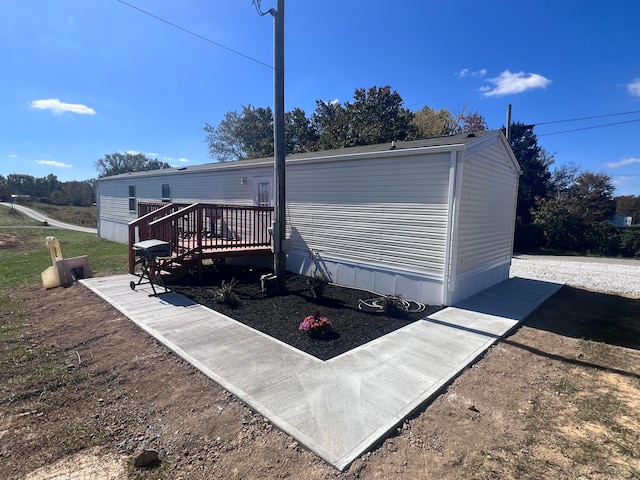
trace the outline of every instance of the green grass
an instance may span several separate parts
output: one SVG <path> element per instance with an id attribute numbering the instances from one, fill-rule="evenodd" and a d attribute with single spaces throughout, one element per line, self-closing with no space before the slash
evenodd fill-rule
<path id="1" fill-rule="evenodd" d="M 96 207 L 62 206 L 35 202 L 27 206 L 46 215 L 50 218 L 64 222 L 85 227 L 92 228 L 96 228 Z"/>
<path id="2" fill-rule="evenodd" d="M 54 236 L 60 242 L 63 258 L 69 258 L 84 255 L 88 256 L 89 265 L 94 274 L 104 275 L 126 273 L 128 269 L 128 245 L 112 242 L 97 238 L 95 234 L 55 229 L 23 229 L 18 228 L 0 230 L 0 234 L 18 234 L 23 242 L 20 249 L 0 249 L 0 292 L 23 285 L 33 285 L 41 282 L 41 273 L 52 264 L 50 254 L 45 244 L 46 236 Z"/>
<path id="3" fill-rule="evenodd" d="M 10 205 L 4 205 L 0 207 L 0 226 L 32 226 L 41 225 L 41 223 L 31 218 L 16 210 L 12 209 Z"/>

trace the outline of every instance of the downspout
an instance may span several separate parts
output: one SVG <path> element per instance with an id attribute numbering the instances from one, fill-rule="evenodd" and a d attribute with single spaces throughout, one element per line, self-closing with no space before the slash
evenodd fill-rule
<path id="1" fill-rule="evenodd" d="M 447 205 L 447 216 L 445 249 L 444 268 L 443 280 L 442 301 L 442 305 L 447 305 L 450 276 L 450 263 L 449 258 L 451 253 L 453 213 L 453 205 L 454 193 L 456 182 L 456 174 L 457 170 L 456 159 L 456 151 L 450 151 L 450 166 Z"/>
<path id="2" fill-rule="evenodd" d="M 451 229 L 450 240 L 447 245 L 450 248 L 447 256 L 447 266 L 448 280 L 445 286 L 443 304 L 447 306 L 451 304 L 452 295 L 455 290 L 456 282 L 458 242 L 459 218 L 462 188 L 462 178 L 464 163 L 464 151 L 452 152 L 452 163 L 454 163 L 455 178 L 453 188 L 451 188 L 451 177 L 450 180 L 450 190 L 449 194 L 451 198 L 449 206 L 450 214 L 448 221 L 448 229 Z"/>

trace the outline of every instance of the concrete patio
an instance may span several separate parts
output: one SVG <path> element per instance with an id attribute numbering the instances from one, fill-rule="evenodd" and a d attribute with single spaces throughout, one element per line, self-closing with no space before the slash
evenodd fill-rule
<path id="1" fill-rule="evenodd" d="M 466 300 L 455 307 L 450 307 L 330 360 L 322 361 L 173 292 L 149 298 L 150 285 L 142 285 L 132 292 L 128 281 L 138 278 L 130 275 L 84 279 L 82 283 L 119 310 L 141 328 L 276 425 L 340 470 L 344 468 L 397 426 L 413 411 L 431 399 L 466 367 L 560 288 L 561 284 L 518 278 L 511 278 Z"/>

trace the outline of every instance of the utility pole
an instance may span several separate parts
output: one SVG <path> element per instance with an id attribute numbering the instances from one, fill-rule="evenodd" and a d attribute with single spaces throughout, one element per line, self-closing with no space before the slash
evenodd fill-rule
<path id="1" fill-rule="evenodd" d="M 278 288 L 284 290 L 286 286 L 286 253 L 282 247 L 286 232 L 285 157 L 285 143 L 284 76 L 284 0 L 277 0 L 277 8 L 275 12 L 271 8 L 270 12 L 274 18 L 274 178 L 275 200 L 275 221 L 273 226 L 274 244 L 274 273 L 277 278 Z"/>
<path id="2" fill-rule="evenodd" d="M 506 126 L 505 133 L 507 142 L 510 143 L 511 137 L 511 127 L 512 109 L 512 105 L 508 103 L 507 109 Z"/>

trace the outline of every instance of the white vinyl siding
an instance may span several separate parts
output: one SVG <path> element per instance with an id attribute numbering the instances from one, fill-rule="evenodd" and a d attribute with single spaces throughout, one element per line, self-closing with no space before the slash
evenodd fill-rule
<path id="1" fill-rule="evenodd" d="M 319 251 L 322 257 L 406 270 L 441 276 L 444 269 L 449 158 L 448 153 L 430 156 L 383 159 L 365 159 L 319 164 L 294 165 L 288 170 L 287 185 L 287 223 L 293 251 Z"/>
<path id="2" fill-rule="evenodd" d="M 286 214 L 288 246 L 287 269 L 313 276 L 320 261 L 337 282 L 380 292 L 399 294 L 429 303 L 446 302 L 450 305 L 508 277 L 512 246 L 519 170 L 501 132 L 492 133 L 438 149 L 422 148 L 324 156 L 321 152 L 287 159 L 286 169 Z M 128 210 L 128 186 L 135 186 L 136 202 L 160 202 L 162 195 L 162 184 L 170 185 L 172 202 L 189 204 L 200 202 L 239 205 L 266 203 L 266 188 L 260 189 L 273 180 L 273 163 L 265 159 L 253 163 L 235 162 L 203 165 L 180 170 L 149 172 L 100 179 L 98 185 L 99 232 L 102 238 L 126 242 L 129 222 L 137 218 L 137 213 Z M 449 250 L 446 246 L 450 211 L 454 215 Z M 452 282 L 445 284 L 445 265 L 451 261 L 448 278 Z M 450 186 L 456 187 L 451 193 L 454 203 L 449 208 Z M 231 232 L 242 237 L 245 232 Z M 448 177 L 455 172 L 455 181 Z"/>
<path id="3" fill-rule="evenodd" d="M 496 143 L 471 155 L 465 159 L 458 232 L 457 276 L 483 268 L 488 269 L 510 261 L 512 253 L 513 232 L 515 217 L 515 205 L 517 194 L 518 172 Z"/>

